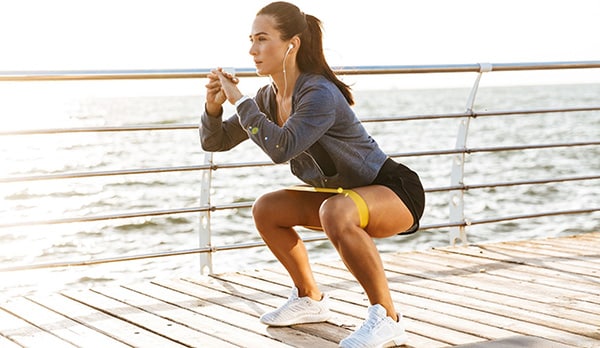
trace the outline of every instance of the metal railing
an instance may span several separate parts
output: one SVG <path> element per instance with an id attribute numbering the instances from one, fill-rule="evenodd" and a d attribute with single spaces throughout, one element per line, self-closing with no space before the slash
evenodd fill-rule
<path id="1" fill-rule="evenodd" d="M 525 185 L 599 180 L 600 174 L 465 185 L 464 180 L 466 155 L 476 153 L 506 152 L 524 150 L 592 147 L 600 145 L 600 140 L 561 142 L 488 147 L 468 147 L 469 123 L 474 118 L 537 114 L 600 112 L 600 105 L 582 106 L 559 106 L 547 108 L 487 111 L 473 110 L 482 75 L 495 71 L 555 70 L 570 69 L 589 69 L 600 68 L 600 60 L 577 62 L 443 65 L 427 66 L 387 66 L 346 68 L 335 71 L 341 75 L 377 75 L 472 72 L 478 73 L 466 103 L 465 112 L 436 114 L 375 117 L 363 119 L 363 123 L 372 123 L 423 120 L 458 119 L 460 123 L 454 148 L 413 152 L 388 153 L 392 157 L 422 157 L 446 155 L 454 156 L 449 186 L 439 187 L 426 187 L 426 193 L 449 192 L 449 221 L 422 225 L 421 230 L 450 228 L 449 239 L 451 244 L 467 241 L 466 228 L 473 225 L 568 214 L 587 214 L 600 211 L 600 206 L 583 209 L 571 209 L 470 220 L 465 218 L 464 193 L 469 190 Z M 214 246 L 211 241 L 210 213 L 214 211 L 247 208 L 251 207 L 252 201 L 217 205 L 211 205 L 210 190 L 214 170 L 228 168 L 233 169 L 240 168 L 274 166 L 270 161 L 227 163 L 214 163 L 212 154 L 207 153 L 203 164 L 196 165 L 149 168 L 134 168 L 104 171 L 92 171 L 34 175 L 0 177 L 0 184 L 36 181 L 68 180 L 78 178 L 95 178 L 109 176 L 124 176 L 155 173 L 198 171 L 202 172 L 202 186 L 199 206 L 160 210 L 143 211 L 90 216 L 78 216 L 49 219 L 0 222 L 0 229 L 22 226 L 60 224 L 192 213 L 200 214 L 200 247 L 191 249 L 75 261 L 61 261 L 4 267 L 0 271 L 10 271 L 43 268 L 77 266 L 191 254 L 200 254 L 202 272 L 212 272 L 212 252 L 265 246 L 259 242 Z M 176 79 L 205 78 L 209 69 L 193 70 L 130 70 L 108 71 L 34 71 L 0 72 L 0 81 L 54 81 L 140 79 Z M 198 124 L 175 124 L 171 125 L 149 125 L 36 129 L 0 131 L 0 136 L 59 135 L 73 133 L 131 132 L 142 131 L 167 131 L 196 129 Z M 238 69 L 235 74 L 240 77 L 255 76 L 254 69 Z M 305 238 L 306 242 L 327 240 L 325 236 Z"/>

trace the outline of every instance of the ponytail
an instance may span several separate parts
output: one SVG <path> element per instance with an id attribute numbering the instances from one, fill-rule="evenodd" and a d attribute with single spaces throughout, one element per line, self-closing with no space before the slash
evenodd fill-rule
<path id="1" fill-rule="evenodd" d="M 320 20 L 312 15 L 305 15 L 307 25 L 305 30 L 300 36 L 302 43 L 298 52 L 297 61 L 300 71 L 313 73 L 322 75 L 335 84 L 344 96 L 350 105 L 354 104 L 353 96 L 348 85 L 339 80 L 326 61 L 323 50 L 322 41 L 322 29 Z"/>
<path id="2" fill-rule="evenodd" d="M 321 21 L 317 18 L 311 15 L 305 14 L 298 9 L 295 5 L 285 2 L 273 2 L 259 11 L 256 15 L 269 15 L 273 16 L 277 24 L 277 29 L 280 31 L 282 40 L 288 40 L 297 35 L 301 38 L 301 44 L 297 56 L 297 63 L 301 72 L 318 74 L 323 76 L 335 84 L 350 105 L 354 105 L 354 100 L 350 87 L 346 84 L 339 80 L 327 63 L 324 55 L 322 41 L 322 30 Z"/>

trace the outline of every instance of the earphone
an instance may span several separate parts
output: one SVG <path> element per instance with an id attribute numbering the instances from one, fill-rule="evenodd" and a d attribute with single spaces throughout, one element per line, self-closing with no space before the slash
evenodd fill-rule
<path id="1" fill-rule="evenodd" d="M 286 61 L 288 56 L 290 52 L 294 47 L 295 46 L 291 43 L 290 43 L 286 52 L 284 56 L 283 63 L 283 70 L 284 84 L 283 95 L 285 96 L 287 92 L 288 84 L 287 80 L 286 67 Z M 289 110 L 285 110 L 282 103 L 282 105 L 281 106 L 285 113 L 289 112 Z M 280 119 L 282 123 L 283 123 L 283 119 Z M 279 114 L 278 117 L 279 119 Z"/>

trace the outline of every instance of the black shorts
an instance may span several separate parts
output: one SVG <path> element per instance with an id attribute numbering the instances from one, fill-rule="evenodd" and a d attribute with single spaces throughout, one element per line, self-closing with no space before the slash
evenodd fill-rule
<path id="1" fill-rule="evenodd" d="M 372 184 L 376 184 L 386 186 L 396 193 L 409 209 L 413 217 L 414 222 L 413 226 L 401 234 L 408 234 L 416 232 L 419 227 L 419 221 L 423 214 L 425 203 L 425 196 L 423 187 L 417 174 L 407 167 L 402 164 L 396 162 L 389 157 L 384 163 L 377 176 Z"/>

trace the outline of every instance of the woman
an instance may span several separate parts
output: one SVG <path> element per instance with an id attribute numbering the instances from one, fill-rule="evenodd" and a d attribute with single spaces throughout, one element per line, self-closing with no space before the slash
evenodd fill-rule
<path id="1" fill-rule="evenodd" d="M 406 335 L 393 303 L 379 253 L 372 239 L 388 237 L 400 233 L 411 233 L 417 230 L 424 206 L 424 193 L 418 177 L 414 172 L 389 158 L 369 135 L 351 109 L 353 98 L 349 87 L 336 77 L 326 62 L 323 54 L 321 23 L 317 18 L 303 13 L 294 5 L 284 2 L 273 2 L 259 11 L 252 25 L 250 54 L 253 58 L 259 75 L 271 77 L 272 83 L 261 88 L 254 98 L 244 96 L 237 87 L 237 79 L 219 68 L 209 73 L 205 110 L 201 122 L 201 142 L 205 151 L 226 151 L 250 137 L 276 163 L 290 162 L 291 171 L 311 187 L 282 189 L 262 196 L 256 200 L 252 212 L 256 226 L 262 238 L 291 276 L 294 286 L 289 300 L 275 311 L 262 315 L 261 322 L 274 326 L 285 326 L 304 323 L 326 321 L 330 316 L 327 296 L 320 291 L 313 275 L 305 246 L 293 226 L 305 226 L 324 231 L 339 253 L 346 266 L 364 289 L 371 304 L 365 324 L 339 344 L 343 347 L 378 347 L 390 342 L 401 344 L 406 341 Z M 222 105 L 226 100 L 235 105 L 238 113 L 227 120 L 222 120 Z"/>

